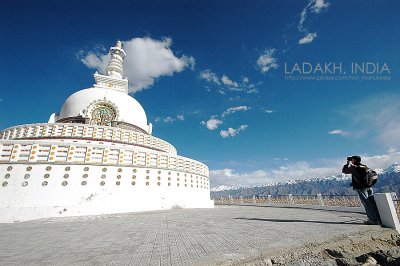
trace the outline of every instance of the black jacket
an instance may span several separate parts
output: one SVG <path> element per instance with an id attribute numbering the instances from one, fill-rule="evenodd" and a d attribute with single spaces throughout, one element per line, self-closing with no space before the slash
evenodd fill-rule
<path id="1" fill-rule="evenodd" d="M 366 171 L 367 167 L 366 166 L 362 164 L 356 165 L 345 164 L 342 169 L 342 173 L 347 174 L 351 174 L 352 176 L 352 183 L 353 189 L 364 189 L 369 187 L 363 182 L 362 181 L 366 175 Z"/>

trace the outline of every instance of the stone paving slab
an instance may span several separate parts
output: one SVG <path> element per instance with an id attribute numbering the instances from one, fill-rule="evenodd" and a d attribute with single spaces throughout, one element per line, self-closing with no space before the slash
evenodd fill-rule
<path id="1" fill-rule="evenodd" d="M 366 215 L 358 213 L 351 213 L 306 209 L 244 206 L 219 206 L 213 209 L 179 209 L 151 212 L 47 219 L 10 224 L 0 224 L 0 265 L 133 265 L 208 265 L 258 254 L 266 251 L 287 248 L 313 241 L 324 241 L 338 235 L 355 234 L 371 227 L 361 224 Z"/>

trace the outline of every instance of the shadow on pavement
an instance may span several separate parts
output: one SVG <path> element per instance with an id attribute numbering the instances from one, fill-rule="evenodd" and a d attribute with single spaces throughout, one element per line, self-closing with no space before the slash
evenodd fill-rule
<path id="1" fill-rule="evenodd" d="M 363 225 L 363 223 L 362 221 L 358 222 L 349 221 L 339 222 L 325 221 L 307 220 L 300 220 L 292 219 L 294 220 L 286 219 L 274 219 L 256 218 L 252 218 L 238 217 L 233 219 L 244 220 L 249 220 L 270 222 L 287 223 L 308 223 L 327 224 L 340 224 L 359 225 Z"/>
<path id="2" fill-rule="evenodd" d="M 263 208 L 272 208 L 295 209 L 299 209 L 314 210 L 328 212 L 334 212 L 338 213 L 342 212 L 349 213 L 356 213 L 365 214 L 365 212 L 364 211 L 356 210 L 352 210 L 328 209 L 313 207 L 305 205 L 290 205 L 292 206 L 279 205 L 275 206 L 271 205 L 251 205 L 253 204 L 245 205 L 233 205 L 232 203 L 232 206 L 247 206 Z M 328 206 L 331 207 L 339 207 L 337 206 Z M 352 207 L 344 207 L 349 209 Z"/>

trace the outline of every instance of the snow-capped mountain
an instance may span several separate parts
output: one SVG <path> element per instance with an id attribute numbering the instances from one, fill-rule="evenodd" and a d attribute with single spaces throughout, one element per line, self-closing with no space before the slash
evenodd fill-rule
<path id="1" fill-rule="evenodd" d="M 243 196 L 263 196 L 279 194 L 300 194 L 304 195 L 317 194 L 337 195 L 354 194 L 352 187 L 350 186 L 351 180 L 351 175 L 338 174 L 333 176 L 324 176 L 298 180 L 290 180 L 283 182 L 276 182 L 255 186 L 239 186 L 235 185 L 229 186 L 220 186 L 211 190 L 211 194 L 213 198 L 220 197 L 224 197 L 230 195 L 234 197 Z M 377 184 L 375 187 L 375 191 L 386 192 L 395 192 L 400 195 L 400 164 L 396 163 L 383 170 L 379 169 L 375 169 L 379 175 Z"/>
<path id="2" fill-rule="evenodd" d="M 229 190 L 246 189 L 253 188 L 268 187 L 272 187 L 282 185 L 291 185 L 300 183 L 317 181 L 326 180 L 334 180 L 339 181 L 348 180 L 352 177 L 350 175 L 338 174 L 339 175 L 317 177 L 306 179 L 302 179 L 290 180 L 279 182 L 270 182 L 260 185 L 247 186 L 233 185 L 221 185 L 217 187 L 213 188 L 210 190 L 216 192 L 221 191 Z"/>
<path id="3" fill-rule="evenodd" d="M 384 173 L 400 173 L 400 165 L 399 163 L 395 163 L 391 165 L 391 166 L 384 170 Z"/>
<path id="4" fill-rule="evenodd" d="M 220 186 L 213 188 L 211 188 L 211 191 L 217 192 L 220 191 L 232 190 L 239 189 L 248 188 L 248 186 L 244 186 L 230 185 L 220 185 Z"/>

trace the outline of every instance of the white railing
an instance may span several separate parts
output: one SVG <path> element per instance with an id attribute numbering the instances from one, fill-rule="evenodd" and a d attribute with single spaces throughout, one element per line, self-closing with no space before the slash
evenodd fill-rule
<path id="1" fill-rule="evenodd" d="M 154 151 L 148 151 L 131 147 L 111 147 L 103 145 L 78 143 L 67 143 L 58 141 L 46 142 L 34 142 L 27 140 L 0 140 L 0 163 L 16 162 L 47 163 L 95 164 L 106 165 L 115 165 L 132 166 L 160 168 L 179 171 L 209 177 L 209 169 L 205 164 L 188 158 L 172 154 Z"/>
<path id="2" fill-rule="evenodd" d="M 358 195 L 325 195 L 321 194 L 311 195 L 303 195 L 284 194 L 280 195 L 257 196 L 245 197 L 234 197 L 230 196 L 226 197 L 218 197 L 213 199 L 215 205 L 239 205 L 243 204 L 246 205 L 268 204 L 275 205 L 273 204 L 286 205 L 314 205 L 325 206 L 348 207 L 361 207 L 362 205 Z M 393 192 L 391 193 L 394 206 L 399 220 L 400 218 L 400 202 L 397 197 L 396 193 Z"/>
<path id="3" fill-rule="evenodd" d="M 46 139 L 53 138 L 76 139 L 80 139 L 100 141 L 109 141 L 118 142 L 146 147 L 157 150 L 163 151 L 168 153 L 177 154 L 176 148 L 172 145 L 165 141 L 150 135 L 127 129 L 120 128 L 85 124 L 63 123 L 57 123 L 53 124 L 30 124 L 17 126 L 5 129 L 0 134 L 0 139 L 6 140 L 25 139 Z"/>
<path id="4" fill-rule="evenodd" d="M 284 195 L 273 195 L 263 196 L 241 197 L 232 197 L 218 198 L 214 199 L 215 204 L 222 204 L 220 205 L 229 204 L 251 203 L 258 204 L 294 204 L 315 205 L 334 206 L 357 207 L 362 206 L 358 196 L 356 195 L 335 196 L 318 194 L 314 195 L 300 195 L 286 194 Z"/>

